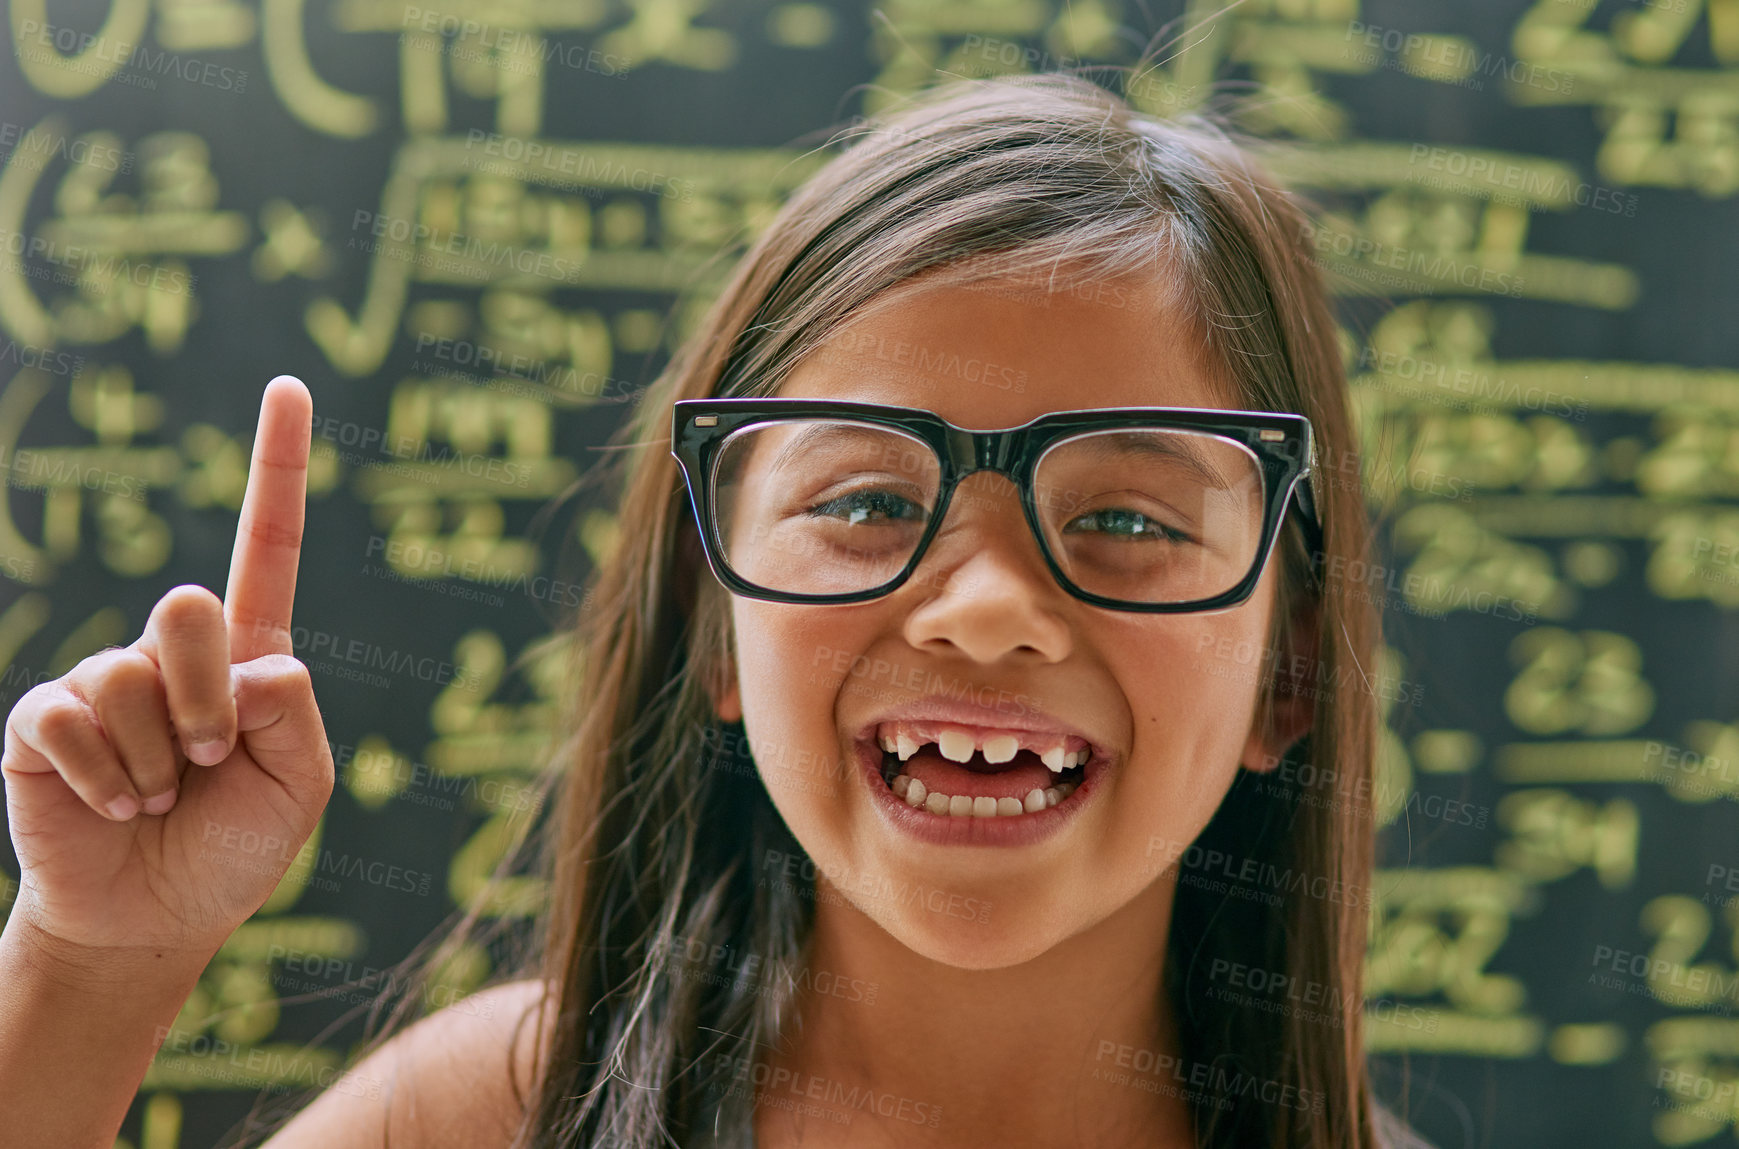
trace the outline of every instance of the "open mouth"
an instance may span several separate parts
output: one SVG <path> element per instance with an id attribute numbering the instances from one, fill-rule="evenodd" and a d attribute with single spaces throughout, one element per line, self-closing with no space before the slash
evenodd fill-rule
<path id="1" fill-rule="evenodd" d="M 981 738 L 968 728 L 932 730 L 886 724 L 873 735 L 882 752 L 881 777 L 891 791 L 910 806 L 950 817 L 1018 817 L 1042 812 L 1066 800 L 1082 783 L 1093 751 L 1080 740 L 1051 735 L 1025 739 L 1033 744 L 1022 746 L 1022 732 L 990 732 Z"/>

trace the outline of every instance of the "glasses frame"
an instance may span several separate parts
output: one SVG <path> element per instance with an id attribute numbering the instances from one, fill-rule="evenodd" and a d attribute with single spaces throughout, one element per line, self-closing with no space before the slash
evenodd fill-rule
<path id="1" fill-rule="evenodd" d="M 914 573 L 945 518 L 959 481 L 983 469 L 1000 473 L 1016 484 L 1027 523 L 1055 580 L 1076 599 L 1109 609 L 1142 613 L 1188 613 L 1229 608 L 1249 599 L 1271 554 L 1287 509 L 1296 509 L 1313 562 L 1323 551 L 1322 525 L 1310 478 L 1317 460 L 1313 433 L 1308 417 L 1293 413 L 1157 406 L 1105 408 L 1049 412 L 1019 426 L 997 430 L 964 430 L 927 409 L 842 400 L 766 398 L 704 398 L 677 401 L 672 408 L 671 453 L 680 464 L 708 563 L 717 580 L 734 593 L 757 600 L 812 605 L 860 603 L 882 597 L 900 588 Z M 1227 437 L 1251 449 L 1263 472 L 1266 503 L 1256 557 L 1243 579 L 1220 595 L 1181 603 L 1141 603 L 1105 597 L 1082 589 L 1067 577 L 1046 542 L 1033 491 L 1032 479 L 1043 453 L 1057 441 L 1081 432 L 1145 428 L 1202 431 Z M 899 430 L 931 446 L 941 467 L 937 503 L 911 557 L 900 572 L 880 585 L 856 592 L 817 595 L 777 591 L 748 582 L 729 568 L 714 511 L 715 469 L 724 439 L 743 427 L 772 418 L 845 418 Z"/>

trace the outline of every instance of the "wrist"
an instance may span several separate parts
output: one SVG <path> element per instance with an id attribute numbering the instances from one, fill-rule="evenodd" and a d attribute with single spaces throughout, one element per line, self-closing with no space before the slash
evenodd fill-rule
<path id="1" fill-rule="evenodd" d="M 36 907 L 22 901 L 13 908 L 0 935 L 0 1112 L 5 1114 L 4 1144 L 105 1147 L 114 1144 L 128 1107 L 211 956 L 202 950 L 143 946 L 94 946 L 73 942 L 44 927 Z"/>
<path id="2" fill-rule="evenodd" d="M 205 945 L 166 946 L 158 945 L 120 946 L 92 946 L 62 937 L 44 925 L 35 909 L 21 896 L 13 907 L 0 934 L 0 947 L 11 949 L 18 960 L 39 977 L 59 985 L 78 988 L 134 981 L 144 972 L 177 982 L 193 979 L 207 966 L 222 942 Z"/>

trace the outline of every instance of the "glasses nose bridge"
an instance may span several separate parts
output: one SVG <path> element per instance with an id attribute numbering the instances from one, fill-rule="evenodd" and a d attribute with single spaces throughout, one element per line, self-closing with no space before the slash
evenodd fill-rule
<path id="1" fill-rule="evenodd" d="M 948 434 L 948 445 L 956 480 L 962 480 L 979 470 L 989 470 L 997 472 L 1018 485 L 1013 465 L 1019 447 L 1019 429 L 976 431 L 950 427 Z"/>
<path id="2" fill-rule="evenodd" d="M 947 433 L 947 444 L 952 473 L 947 515 L 958 523 L 960 499 L 954 493 L 966 479 L 982 470 L 1000 474 L 1012 488 L 1011 494 L 1017 507 L 1022 503 L 1023 493 L 1016 465 L 1023 442 L 1022 428 L 981 431 L 968 430 L 950 426 Z M 1044 550 L 1044 540 L 1035 538 L 1042 554 Z"/>

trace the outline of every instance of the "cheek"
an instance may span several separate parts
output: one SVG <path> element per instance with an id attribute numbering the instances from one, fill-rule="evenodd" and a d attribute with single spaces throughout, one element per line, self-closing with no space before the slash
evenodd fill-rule
<path id="1" fill-rule="evenodd" d="M 1149 633 L 1115 645 L 1122 653 L 1116 673 L 1131 707 L 1132 739 L 1130 768 L 1122 781 L 1139 831 L 1171 841 L 1191 842 L 1217 807 L 1231 783 L 1255 717 L 1260 688 L 1267 671 L 1264 616 L 1238 612 L 1192 619 L 1172 618 L 1163 636 Z"/>
<path id="2" fill-rule="evenodd" d="M 761 603 L 739 598 L 735 604 L 736 667 L 745 731 L 759 772 L 775 802 L 794 828 L 821 818 L 828 807 L 838 808 L 839 792 L 849 780 L 850 761 L 842 755 L 836 711 L 843 682 L 850 681 L 860 650 L 846 643 L 852 629 L 840 618 L 844 612 Z"/>
<path id="3" fill-rule="evenodd" d="M 1240 742 L 1262 685 L 1272 671 L 1275 652 L 1268 640 L 1268 611 L 1239 609 L 1219 615 L 1169 616 L 1163 627 L 1124 636 L 1106 648 L 1117 651 L 1121 666 L 1117 669 L 1140 730 L 1157 723 L 1176 730 L 1236 733 Z"/>
<path id="4" fill-rule="evenodd" d="M 823 682 L 834 676 L 835 659 L 849 659 L 849 654 L 840 651 L 812 626 L 806 626 L 800 610 L 781 610 L 771 605 L 739 599 L 735 606 L 736 670 L 743 708 L 743 721 L 759 762 L 776 761 L 785 742 L 812 742 Z"/>
<path id="5" fill-rule="evenodd" d="M 1218 747 L 1219 756 L 1234 763 L 1250 731 L 1262 690 L 1274 671 L 1278 653 L 1271 640 L 1274 571 L 1271 563 L 1250 599 L 1236 609 L 1221 614 L 1180 616 L 1169 636 L 1168 658 L 1152 660 L 1160 677 L 1151 712 L 1193 731 L 1204 746 Z"/>
<path id="6" fill-rule="evenodd" d="M 765 700 L 777 699 L 816 676 L 830 673 L 830 665 L 839 652 L 803 624 L 800 616 L 746 600 L 735 603 L 734 624 L 737 658 L 737 672 L 745 695 Z"/>

